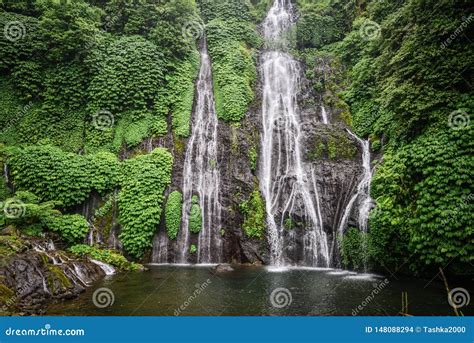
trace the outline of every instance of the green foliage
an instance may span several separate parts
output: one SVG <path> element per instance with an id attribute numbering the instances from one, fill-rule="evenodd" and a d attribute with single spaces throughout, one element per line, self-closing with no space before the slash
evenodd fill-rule
<path id="1" fill-rule="evenodd" d="M 166 205 L 165 210 L 165 220 L 168 237 L 173 240 L 177 237 L 181 225 L 182 213 L 182 194 L 178 191 L 174 191 L 169 194 Z"/>
<path id="2" fill-rule="evenodd" d="M 122 226 L 122 230 L 120 238 L 126 251 L 131 255 L 135 257 L 141 257 L 145 251 L 151 246 L 151 240 L 157 225 L 159 224 L 162 210 L 163 192 L 170 183 L 173 159 L 170 153 L 165 149 L 161 148 L 157 148 L 147 155 L 138 156 L 130 160 L 125 161 L 123 167 L 123 178 L 121 183 L 122 188 L 118 197 L 119 217 L 119 221 Z"/>
<path id="3" fill-rule="evenodd" d="M 367 263 L 368 258 L 367 247 L 367 234 L 362 232 L 355 228 L 350 228 L 343 236 L 338 238 L 341 248 L 341 253 L 342 261 L 344 268 L 355 270 L 359 270 L 363 271 Z"/>
<path id="4" fill-rule="evenodd" d="M 18 236 L 14 235 L 0 235 L 0 256 L 2 256 L 2 259 L 5 258 L 21 253 L 22 251 L 27 249 L 27 246 Z"/>
<path id="5" fill-rule="evenodd" d="M 124 112 L 133 111 L 133 118 L 140 118 L 140 113 L 152 108 L 157 90 L 162 82 L 164 69 L 162 55 L 158 47 L 154 44 L 139 36 L 130 36 L 104 42 L 103 46 L 99 46 L 88 62 L 94 66 L 95 71 L 88 90 L 91 101 L 89 105 L 89 111 L 92 116 L 100 110 L 108 110 L 118 119 Z"/>
<path id="6" fill-rule="evenodd" d="M 105 6 L 106 16 L 104 22 L 106 29 L 114 33 L 129 35 L 142 35 L 161 47 L 161 51 L 168 60 L 181 59 L 185 57 L 193 47 L 194 42 L 183 35 L 183 28 L 187 23 L 196 21 L 198 17 L 197 12 L 196 5 L 194 0 L 174 0 L 168 1 L 146 0 L 112 0 L 107 2 Z"/>
<path id="7" fill-rule="evenodd" d="M 194 233 L 198 233 L 201 231 L 202 227 L 202 213 L 201 208 L 199 204 L 199 199 L 196 195 L 192 197 L 192 201 L 189 216 L 189 228 L 190 232 Z"/>
<path id="8" fill-rule="evenodd" d="M 296 227 L 296 223 L 290 218 L 286 218 L 284 221 L 283 225 L 285 229 L 290 230 L 294 229 Z"/>
<path id="9" fill-rule="evenodd" d="M 255 189 L 250 196 L 249 200 L 245 201 L 240 204 L 240 209 L 244 216 L 244 221 L 242 225 L 242 228 L 248 238 L 254 238 L 263 239 L 266 226 L 265 219 L 265 205 L 262 197 L 259 191 Z"/>
<path id="10" fill-rule="evenodd" d="M 36 18 L 15 13 L 0 11 L 0 26 L 2 29 L 2 35 L 0 35 L 0 71 L 4 72 L 18 64 L 20 61 L 24 61 L 34 55 L 44 53 L 45 47 L 39 35 L 39 20 Z M 7 36 L 5 31 L 10 32 Z"/>
<path id="11" fill-rule="evenodd" d="M 67 215 L 58 216 L 51 218 L 48 222 L 48 226 L 51 230 L 56 232 L 60 235 L 62 239 L 68 243 L 76 243 L 82 241 L 86 235 L 89 230 L 89 226 L 86 219 L 82 216 L 77 214 Z"/>
<path id="12" fill-rule="evenodd" d="M 372 141 L 371 143 L 371 147 L 373 151 L 379 151 L 381 149 L 382 145 L 381 141 L 377 139 L 377 140 Z"/>
<path id="13" fill-rule="evenodd" d="M 377 260 L 386 264 L 400 264 L 406 254 L 415 254 L 418 258 L 410 262 L 413 270 L 422 270 L 427 265 L 443 265 L 449 262 L 464 263 L 472 263 L 473 257 L 472 242 L 474 238 L 474 229 L 472 222 L 473 204 L 472 200 L 473 186 L 472 178 L 473 162 L 469 156 L 473 146 L 473 129 L 456 131 L 453 130 L 422 136 L 400 149 L 385 152 L 384 163 L 378 170 L 373 181 L 373 195 L 376 199 L 378 209 L 371 218 L 371 236 L 373 236 Z M 388 257 L 386 251 L 392 251 Z"/>
<path id="14" fill-rule="evenodd" d="M 45 228 L 58 233 L 61 238 L 67 243 L 76 243 L 82 241 L 86 235 L 89 229 L 89 225 L 84 217 L 78 214 L 68 215 L 62 215 L 60 211 L 54 209 L 59 203 L 52 201 L 41 202 L 40 198 L 29 192 L 17 191 L 14 197 L 10 198 L 4 200 L 2 210 L 0 213 L 0 225 L 12 225 L 21 230 L 22 233 L 31 236 L 40 236 Z"/>
<path id="15" fill-rule="evenodd" d="M 65 206 L 79 204 L 87 199 L 90 193 L 94 190 L 100 193 L 113 188 L 118 182 L 120 175 L 120 166 L 116 157 L 108 153 L 103 152 L 93 155 L 82 156 L 64 152 L 58 148 L 50 146 L 32 146 L 14 150 L 8 161 L 15 187 L 20 190 L 26 190 L 38 195 L 41 200 L 46 201 L 54 200 L 60 202 Z"/>
<path id="16" fill-rule="evenodd" d="M 326 7 L 319 2 L 315 3 L 310 3 L 302 5 L 300 9 L 302 15 L 297 24 L 297 45 L 299 49 L 310 48 L 319 48 L 325 45 L 341 39 L 343 37 L 344 27 L 342 22 L 338 21 L 338 19 L 330 8 Z"/>
<path id="17" fill-rule="evenodd" d="M 142 270 L 143 266 L 137 263 L 130 262 L 122 255 L 120 253 L 113 250 L 107 250 L 101 249 L 87 245 L 79 244 L 80 245 L 75 245 L 69 248 L 70 252 L 81 257 L 89 257 L 93 259 L 101 261 L 111 265 L 120 271 L 135 271 Z"/>
<path id="18" fill-rule="evenodd" d="M 191 244 L 189 250 L 190 254 L 195 254 L 197 252 L 197 248 L 195 244 Z"/>
<path id="19" fill-rule="evenodd" d="M 372 133 L 380 136 L 384 135 L 392 140 L 392 145 L 409 141 L 425 131 L 429 127 L 445 119 L 453 109 L 472 106 L 472 97 L 467 97 L 465 77 L 471 68 L 469 48 L 473 43 L 460 35 L 444 49 L 442 44 L 461 25 L 463 13 L 470 13 L 468 4 L 454 4 L 450 1 L 427 1 L 411 0 L 404 2 L 403 6 L 394 6 L 388 2 L 372 2 L 366 16 L 359 18 L 355 21 L 353 31 L 333 49 L 351 68 L 350 72 L 353 83 L 343 96 L 352 107 L 355 128 L 360 135 L 366 136 Z M 380 24 L 380 35 L 371 40 L 366 39 L 360 33 L 368 19 Z M 422 21 L 418 13 L 423 13 L 422 17 L 433 18 L 429 21 Z"/>
<path id="20" fill-rule="evenodd" d="M 172 113 L 172 125 L 175 134 L 181 137 L 188 137 L 190 132 L 190 120 L 194 99 L 195 81 L 199 67 L 199 57 L 197 52 L 193 51 L 188 58 L 178 64 L 175 70 L 171 73 L 166 75 L 165 79 L 168 85 L 160 94 L 160 101 L 157 107 L 158 113 L 164 116 Z"/>
<path id="21" fill-rule="evenodd" d="M 99 33 L 101 11 L 97 7 L 93 7 L 83 0 L 77 0 L 75 1 L 51 1 L 39 2 L 42 13 L 40 20 L 40 33 L 46 44 L 47 57 L 50 62 L 68 61 L 80 57 L 88 51 L 85 48 L 89 43 L 94 40 L 94 36 Z"/>
<path id="22" fill-rule="evenodd" d="M 456 109 L 464 121 L 474 109 L 474 99 L 470 90 L 472 67 L 470 52 L 474 43 L 465 38 L 473 29 L 465 26 L 465 32 L 448 43 L 448 38 L 463 26 L 463 14 L 472 12 L 472 5 L 465 2 L 408 0 L 400 3 L 386 1 L 346 2 L 347 8 L 342 10 L 343 1 L 333 1 L 320 4 L 321 11 L 315 11 L 321 16 L 339 13 L 343 16 L 334 17 L 346 34 L 342 41 L 321 48 L 348 67 L 346 75 L 350 80 L 342 94 L 343 99 L 351 108 L 353 129 L 360 136 L 377 138 L 372 141 L 372 150 L 378 151 L 384 141 L 384 163 L 377 169 L 373 181 L 372 194 L 377 203 L 377 210 L 371 214 L 368 242 L 371 259 L 379 266 L 385 266 L 393 270 L 410 267 L 416 273 L 446 265 L 457 270 L 469 270 L 473 252 L 472 204 L 469 196 L 473 191 L 471 170 L 474 166 L 468 152 L 472 147 L 473 132 L 469 125 L 454 126 L 450 116 Z M 321 33 L 316 44 L 329 43 Z M 370 23 L 374 33 L 368 37 L 366 27 Z M 301 45 L 314 44 L 303 39 Z M 307 32 L 321 28 L 306 27 Z M 327 82 L 322 89 L 327 90 Z"/>
<path id="23" fill-rule="evenodd" d="M 61 215 L 61 213 L 53 208 L 58 205 L 55 201 L 41 202 L 37 196 L 29 192 L 17 191 L 12 197 L 0 198 L 1 202 L 0 213 L 0 225 L 6 226 L 9 225 L 13 225 L 18 228 L 24 233 L 28 235 L 38 236 L 48 224 L 55 216 Z"/>
<path id="24" fill-rule="evenodd" d="M 254 146 L 252 146 L 249 151 L 249 153 L 250 167 L 253 172 L 255 172 L 257 168 L 258 158 L 258 152 L 256 147 Z"/>
<path id="25" fill-rule="evenodd" d="M 317 137 L 313 140 L 313 147 L 308 153 L 308 158 L 312 161 L 322 158 L 328 158 L 332 160 L 348 159 L 352 159 L 356 157 L 358 151 L 356 145 L 347 135 L 347 134 L 338 130 L 328 129 L 325 136 Z"/>
<path id="26" fill-rule="evenodd" d="M 218 117 L 227 121 L 239 121 L 244 117 L 254 97 L 252 87 L 256 79 L 256 63 L 253 49 L 261 46 L 261 39 L 255 31 L 255 25 L 250 22 L 251 16 L 251 7 L 247 2 L 237 1 L 201 2 L 201 7 L 205 18 L 209 19 L 206 29 L 209 53 L 213 62 L 214 92 Z"/>

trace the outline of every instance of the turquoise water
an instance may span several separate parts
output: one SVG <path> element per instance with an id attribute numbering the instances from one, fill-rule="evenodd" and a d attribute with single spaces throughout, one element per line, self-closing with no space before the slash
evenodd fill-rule
<path id="1" fill-rule="evenodd" d="M 273 270 L 268 268 L 237 266 L 234 271 L 215 275 L 210 266 L 177 266 L 165 265 L 157 266 L 149 265 L 149 270 L 141 273 L 129 273 L 110 276 L 89 288 L 78 299 L 53 304 L 48 308 L 47 315 L 163 315 L 167 316 L 180 315 L 308 315 L 312 316 L 327 315 L 396 315 L 400 313 L 402 292 L 408 292 L 409 304 L 409 315 L 453 315 L 453 310 L 449 305 L 444 287 L 440 282 L 420 279 L 386 279 L 382 276 L 352 273 L 345 271 L 326 269 L 287 269 Z M 98 303 L 100 288 L 108 288 L 107 293 Z M 466 315 L 473 314 L 472 308 L 461 308 Z M 94 304 L 94 297 L 99 306 L 108 305 L 101 308 Z"/>

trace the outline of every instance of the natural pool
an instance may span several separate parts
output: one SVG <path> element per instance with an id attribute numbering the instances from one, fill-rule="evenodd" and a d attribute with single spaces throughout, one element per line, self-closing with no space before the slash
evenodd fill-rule
<path id="1" fill-rule="evenodd" d="M 402 292 L 408 292 L 409 315 L 452 315 L 453 311 L 448 302 L 444 286 L 436 280 L 428 284 L 430 280 L 414 279 L 386 279 L 381 276 L 353 273 L 342 270 L 302 268 L 274 269 L 263 267 L 235 266 L 233 271 L 215 274 L 210 266 L 148 265 L 149 270 L 141 273 L 129 273 L 110 276 L 89 288 L 78 299 L 53 304 L 48 308 L 47 315 L 204 315 L 306 315 L 314 316 L 325 315 L 353 315 L 360 304 L 364 308 L 358 311 L 356 315 L 398 315 L 401 309 Z M 99 306 L 109 305 L 113 296 L 113 304 L 99 309 L 94 303 L 94 292 L 100 288 L 107 288 L 111 290 L 100 299 L 97 291 L 95 299 Z M 471 308 L 461 309 L 466 316 L 474 314 Z"/>

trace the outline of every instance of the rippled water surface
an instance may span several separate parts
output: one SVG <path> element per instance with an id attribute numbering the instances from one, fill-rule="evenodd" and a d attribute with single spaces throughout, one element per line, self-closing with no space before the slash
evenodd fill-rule
<path id="1" fill-rule="evenodd" d="M 214 274 L 211 266 L 188 266 L 150 265 L 148 271 L 140 273 L 130 273 L 111 276 L 89 288 L 75 300 L 52 304 L 48 310 L 47 315 L 255 315 L 397 315 L 401 309 L 401 296 L 403 291 L 407 291 L 409 299 L 409 313 L 413 315 L 452 315 L 454 311 L 448 306 L 447 296 L 443 286 L 440 282 L 419 279 L 389 279 L 385 284 L 385 277 L 365 274 L 357 274 L 341 270 L 301 268 L 293 269 L 237 266 L 233 272 Z M 113 304 L 103 308 L 95 306 L 93 300 L 95 291 L 101 288 L 107 288 L 112 291 L 98 299 L 105 305 L 113 299 Z M 465 315 L 473 315 L 472 307 L 463 309 Z M 359 304 L 363 309 L 355 313 Z"/>

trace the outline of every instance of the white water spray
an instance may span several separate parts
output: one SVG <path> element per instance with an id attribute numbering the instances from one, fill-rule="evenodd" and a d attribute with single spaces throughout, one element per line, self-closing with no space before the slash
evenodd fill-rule
<path id="1" fill-rule="evenodd" d="M 370 196 L 370 188 L 372 177 L 370 150 L 370 146 L 369 141 L 364 141 L 348 130 L 349 135 L 355 139 L 359 143 L 363 150 L 362 157 L 363 173 L 362 178 L 357 187 L 357 191 L 349 201 L 346 207 L 337 232 L 342 236 L 346 228 L 349 217 L 352 211 L 353 206 L 357 199 L 359 200 L 359 206 L 358 221 L 359 229 L 364 232 L 368 232 L 368 220 L 370 211 L 373 206 L 373 202 Z"/>
<path id="2" fill-rule="evenodd" d="M 329 266 L 329 259 L 327 237 L 322 227 L 320 210 L 313 170 L 303 162 L 301 144 L 302 135 L 301 120 L 297 103 L 297 96 L 300 79 L 300 65 L 289 53 L 282 52 L 287 48 L 286 36 L 293 25 L 292 18 L 292 6 L 289 0 L 275 0 L 263 24 L 264 34 L 268 50 L 263 53 L 261 70 L 263 85 L 262 118 L 263 123 L 260 176 L 261 188 L 266 204 L 267 223 L 271 250 L 271 264 L 278 266 L 287 264 L 285 257 L 284 221 L 295 216 L 303 218 L 305 226 L 304 245 L 304 258 L 301 264 L 312 266 Z"/>
<path id="3" fill-rule="evenodd" d="M 90 262 L 95 264 L 99 266 L 105 273 L 107 275 L 111 275 L 115 274 L 116 271 L 115 268 L 108 264 L 97 260 L 91 259 L 90 258 Z"/>
<path id="4" fill-rule="evenodd" d="M 188 262 L 190 243 L 189 221 L 193 195 L 198 195 L 202 218 L 202 226 L 199 236 L 197 262 L 201 263 L 220 262 L 222 258 L 222 239 L 219 233 L 221 220 L 221 207 L 219 199 L 220 191 L 220 176 L 217 158 L 217 136 L 218 122 L 216 114 L 213 94 L 211 66 L 205 41 L 201 49 L 201 64 L 196 89 L 197 93 L 196 104 L 193 115 L 192 128 L 192 134 L 188 142 L 183 173 L 183 201 L 182 224 L 178 240 L 179 257 L 177 262 L 182 263 Z"/>
<path id="5" fill-rule="evenodd" d="M 321 115 L 323 124 L 328 125 L 329 123 L 328 115 L 326 109 L 324 105 L 321 105 Z"/>

